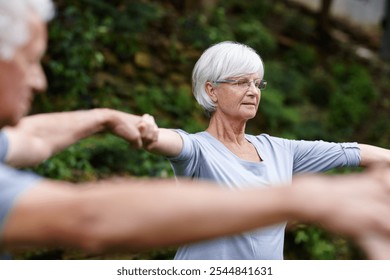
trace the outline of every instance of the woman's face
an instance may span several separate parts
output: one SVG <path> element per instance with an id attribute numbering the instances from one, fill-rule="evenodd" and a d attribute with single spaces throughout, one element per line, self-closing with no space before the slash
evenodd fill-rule
<path id="1" fill-rule="evenodd" d="M 208 88 L 211 99 L 217 104 L 215 113 L 222 114 L 230 118 L 247 121 L 248 120 L 254 118 L 257 112 L 261 96 L 261 90 L 255 86 L 255 82 L 261 81 L 260 77 L 258 73 L 254 73 L 237 77 L 230 77 L 222 81 L 229 81 L 227 82 L 222 82 L 217 85 L 209 84 Z M 231 81 L 240 81 L 237 83 Z"/>
<path id="2" fill-rule="evenodd" d="M 29 20 L 31 36 L 30 40 L 23 46 L 17 49 L 12 60 L 8 61 L 4 61 L 0 60 L 0 127 L 7 125 L 15 125 L 29 110 L 35 93 L 46 89 L 46 78 L 41 66 L 40 61 L 45 51 L 47 38 L 46 29 L 46 25 L 33 14 Z"/>

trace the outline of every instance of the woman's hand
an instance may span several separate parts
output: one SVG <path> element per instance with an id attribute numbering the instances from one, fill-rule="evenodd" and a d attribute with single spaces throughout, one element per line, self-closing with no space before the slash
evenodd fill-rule
<path id="1" fill-rule="evenodd" d="M 144 114 L 141 119 L 137 126 L 138 130 L 139 130 L 142 142 L 142 147 L 143 147 L 148 150 L 151 145 L 158 141 L 159 130 L 157 125 L 155 122 L 154 117 L 148 114 Z"/>

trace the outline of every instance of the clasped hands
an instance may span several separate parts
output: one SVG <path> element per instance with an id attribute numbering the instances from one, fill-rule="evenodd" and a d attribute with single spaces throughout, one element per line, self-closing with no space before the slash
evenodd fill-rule
<path id="1" fill-rule="evenodd" d="M 150 145 L 158 140 L 158 127 L 155 122 L 154 117 L 148 114 L 145 114 L 141 116 L 126 113 L 118 111 L 110 110 L 111 115 L 110 120 L 106 123 L 107 129 L 116 135 L 124 139 L 130 143 L 133 147 L 138 148 L 146 148 Z"/>

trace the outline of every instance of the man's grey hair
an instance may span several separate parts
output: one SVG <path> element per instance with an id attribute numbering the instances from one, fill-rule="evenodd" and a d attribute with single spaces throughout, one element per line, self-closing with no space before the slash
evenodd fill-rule
<path id="1" fill-rule="evenodd" d="M 256 73 L 258 73 L 261 79 L 264 77 L 264 68 L 262 60 L 255 50 L 246 45 L 236 42 L 226 41 L 214 45 L 205 50 L 195 65 L 192 74 L 192 87 L 193 93 L 197 101 L 205 110 L 210 115 L 216 110 L 215 105 L 206 92 L 205 87 L 206 83 L 209 82 Z"/>
<path id="2" fill-rule="evenodd" d="M 44 22 L 49 21 L 54 15 L 54 6 L 51 0 L 0 0 L 0 59 L 5 60 L 10 60 L 13 56 L 16 49 L 26 43 L 30 37 L 29 25 L 30 15 L 34 13 Z"/>

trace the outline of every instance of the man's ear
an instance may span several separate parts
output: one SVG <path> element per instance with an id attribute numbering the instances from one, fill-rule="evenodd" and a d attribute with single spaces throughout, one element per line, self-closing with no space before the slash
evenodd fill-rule
<path id="1" fill-rule="evenodd" d="M 206 82 L 205 86 L 205 90 L 208 95 L 212 101 L 216 103 L 218 99 L 216 94 L 215 89 L 211 82 Z"/>

